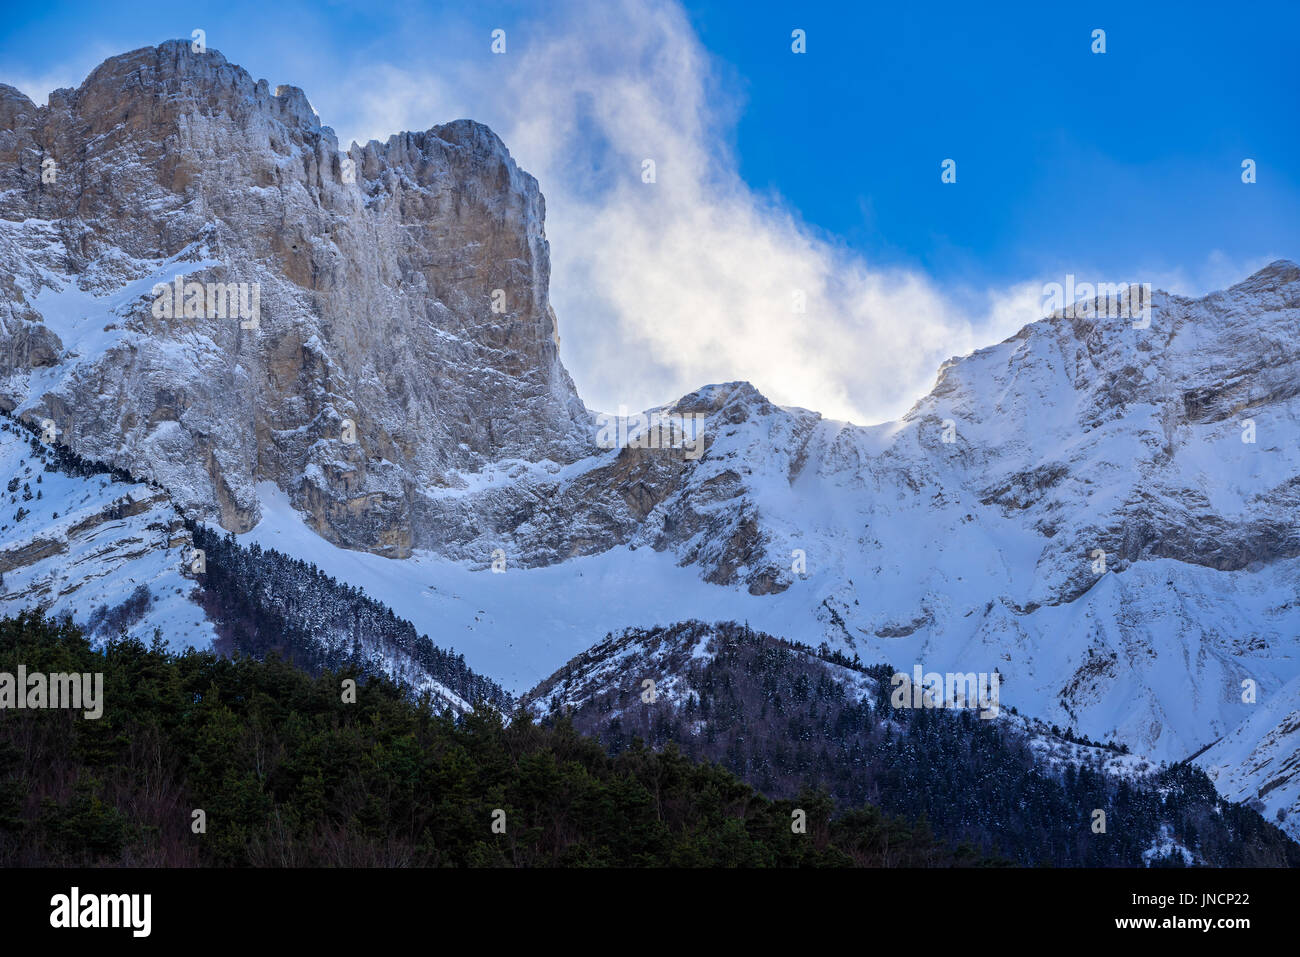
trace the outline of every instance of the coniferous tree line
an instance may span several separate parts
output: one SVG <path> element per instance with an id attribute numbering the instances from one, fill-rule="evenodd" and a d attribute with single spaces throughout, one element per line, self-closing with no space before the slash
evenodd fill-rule
<path id="1" fill-rule="evenodd" d="M 1197 862 L 1218 866 L 1300 866 L 1300 847 L 1251 808 L 1222 800 L 1203 771 L 1188 763 L 1157 767 L 1149 777 L 1111 775 L 1095 764 L 1067 764 L 1055 772 L 1036 759 L 1027 737 L 1007 721 L 982 720 L 974 710 L 892 708 L 891 665 L 863 666 L 858 658 L 777 639 L 734 623 L 685 622 L 666 628 L 627 630 L 624 637 L 668 653 L 668 666 L 691 691 L 668 701 L 644 702 L 641 681 L 666 678 L 651 667 L 621 662 L 619 682 L 594 693 L 566 715 L 581 732 L 597 735 L 614 755 L 642 740 L 653 748 L 675 746 L 691 759 L 715 760 L 769 796 L 788 797 L 804 786 L 824 787 L 842 805 L 872 804 L 911 820 L 924 820 L 942 837 L 1029 865 L 1106 866 L 1182 865 L 1180 852 L 1144 856 L 1165 832 L 1194 854 Z M 609 651 L 597 645 L 526 696 L 554 716 L 565 712 L 558 693 L 562 685 Z M 828 664 L 866 679 L 868 694 L 860 697 Z M 716 655 L 694 658 L 689 651 L 712 634 Z M 1105 834 L 1093 831 L 1094 810 L 1105 811 Z M 1127 749 L 1084 741 L 1119 756 Z"/>
<path id="2" fill-rule="evenodd" d="M 769 800 L 719 766 L 689 759 L 671 747 L 656 751 L 632 744 L 615 756 L 564 721 L 542 728 L 520 712 L 508 725 L 494 708 L 481 709 L 459 718 L 383 678 L 326 670 L 314 677 L 278 657 L 230 659 L 207 651 L 170 652 L 159 638 L 150 646 L 131 638 L 114 639 L 97 651 L 72 623 L 26 614 L 0 621 L 0 671 L 99 672 L 104 674 L 103 716 L 95 721 L 63 709 L 9 711 L 0 716 L 0 866 L 949 866 L 994 863 L 870 806 L 840 811 L 824 792 L 806 791 L 789 800 Z M 354 703 L 339 694 L 343 678 L 360 679 Z"/>
<path id="3" fill-rule="evenodd" d="M 407 657 L 423 674 L 438 681 L 471 705 L 482 699 L 508 713 L 514 700 L 499 684 L 469 668 L 462 655 L 436 646 L 426 635 L 417 635 L 412 624 L 355 588 L 322 573 L 316 566 L 255 545 L 245 549 L 230 535 L 222 536 L 192 521 L 186 521 L 196 546 L 207 552 L 207 572 L 197 576 L 205 609 L 218 627 L 220 652 L 263 656 L 272 649 L 311 672 L 348 665 L 364 673 L 378 672 L 382 658 Z M 43 470 L 80 478 L 101 477 L 112 482 L 137 483 L 161 490 L 157 484 L 136 479 L 125 470 L 84 458 L 63 445 L 42 443 L 36 426 L 5 413 L 0 428 L 26 438 Z M 87 622 L 89 632 L 113 635 L 139 618 L 148 605 L 148 595 L 137 588 L 120 607 L 94 609 Z M 107 509 L 108 518 L 122 517 L 126 508 L 120 503 Z"/>
<path id="4" fill-rule="evenodd" d="M 218 650 L 228 654 L 240 653 L 260 658 L 273 651 L 312 673 L 349 666 L 366 674 L 382 673 L 381 662 L 403 657 L 413 662 L 423 673 L 444 685 L 469 704 L 485 701 L 508 713 L 514 700 L 498 683 L 471 670 L 462 654 L 436 646 L 427 635 L 418 635 L 413 625 L 357 588 L 322 572 L 316 565 L 258 545 L 243 546 L 229 533 L 222 535 L 198 523 L 188 522 L 195 547 L 205 550 L 205 572 L 197 576 L 204 606 L 219 632 Z"/>
<path id="5" fill-rule="evenodd" d="M 87 478 L 99 475 L 106 476 L 111 482 L 133 483 L 138 481 L 158 489 L 156 483 L 136 479 L 124 469 L 95 460 L 86 459 L 66 446 L 58 443 L 46 444 L 41 441 L 39 428 L 6 412 L 0 428 L 25 438 L 31 449 L 34 457 L 43 463 L 44 471 L 61 473 L 72 477 Z"/>

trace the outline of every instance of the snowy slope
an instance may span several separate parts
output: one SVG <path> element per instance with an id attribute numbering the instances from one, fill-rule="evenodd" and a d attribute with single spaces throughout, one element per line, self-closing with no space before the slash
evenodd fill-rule
<path id="1" fill-rule="evenodd" d="M 54 615 L 70 614 L 80 626 L 99 625 L 91 639 L 116 638 L 121 623 L 130 635 L 149 642 L 157 628 L 173 649 L 210 647 L 216 632 L 193 597 L 194 581 L 186 575 L 189 534 L 165 493 L 146 484 L 117 482 L 104 473 L 80 478 L 46 470 L 47 453 L 34 451 L 28 433 L 6 419 L 0 429 L 0 482 L 18 481 L 17 493 L 4 492 L 0 524 L 0 616 L 37 606 Z M 127 606 L 117 617 L 103 614 Z M 23 487 L 31 489 L 32 499 L 25 500 Z M 29 514 L 15 521 L 19 507 Z"/>
<path id="2" fill-rule="evenodd" d="M 1101 740 L 1121 741 L 1149 761 L 1182 760 L 1242 726 L 1249 750 L 1294 708 L 1300 657 L 1299 434 L 1297 268 L 1279 263 L 1235 288 L 1195 302 L 1158 294 L 1148 342 L 1126 323 L 1099 330 L 1062 316 L 1042 320 L 1006 342 L 947 364 L 935 389 L 901 421 L 863 429 L 771 405 L 744 383 L 708 387 L 669 408 L 706 410 L 707 452 L 695 463 L 672 462 L 671 453 L 626 449 L 551 468 L 505 463 L 432 495 L 479 519 L 477 538 L 442 557 L 425 550 L 403 564 L 322 546 L 272 486 L 262 485 L 264 520 L 251 537 L 316 557 L 343 579 L 359 581 L 434 636 L 440 627 L 477 667 L 521 692 L 606 632 L 691 618 L 736 620 L 813 645 L 824 641 L 903 668 L 1002 672 L 1005 699 L 1023 712 Z M 602 488 L 626 498 L 629 485 L 650 498 L 623 541 L 594 555 L 575 554 L 563 539 L 606 503 Z M 563 531 L 533 517 L 512 526 L 500 517 L 503 504 L 523 497 L 541 499 L 570 517 Z M 1251 380 L 1222 372 L 1234 348 L 1251 367 Z M 509 561 L 506 575 L 489 572 L 491 551 L 500 546 Z M 1257 700 L 1242 700 L 1242 681 L 1254 682 Z M 1247 418 L 1254 424 L 1256 442 L 1242 442 Z M 943 442 L 944 421 L 953 422 L 956 442 Z"/>
<path id="3" fill-rule="evenodd" d="M 972 715 L 920 715 L 909 708 L 899 709 L 891 691 L 893 672 L 831 651 L 797 645 L 731 622 L 684 621 L 666 628 L 632 629 L 611 635 L 566 663 L 520 701 L 540 720 L 566 715 L 577 730 L 621 751 L 636 737 L 655 749 L 674 744 L 691 759 L 717 761 L 772 796 L 788 796 L 812 781 L 827 789 L 835 800 L 853 804 L 866 798 L 889 813 L 926 814 L 942 836 L 997 847 L 1017 861 L 1070 866 L 1152 866 L 1173 854 L 1189 865 L 1230 866 L 1300 862 L 1300 852 L 1275 828 L 1263 826 L 1253 812 L 1216 796 L 1208 776 L 1188 767 L 1157 765 L 1112 743 L 1096 742 L 1004 708 L 979 720 Z M 1111 834 L 1123 833 L 1123 850 L 1093 846 L 1090 809 L 1109 807 Z M 951 794 L 946 784 L 956 781 L 971 799 Z"/>
<path id="4" fill-rule="evenodd" d="M 262 522 L 237 540 L 304 558 L 331 575 L 365 590 L 442 646 L 452 646 L 464 654 L 471 667 L 499 681 L 514 693 L 522 693 L 611 628 L 647 623 L 667 624 L 692 615 L 716 617 L 720 609 L 735 609 L 739 614 L 756 605 L 751 597 L 738 590 L 705 584 L 694 570 L 678 566 L 672 556 L 648 549 L 618 548 L 600 555 L 576 558 L 563 564 L 536 568 L 515 568 L 507 558 L 505 572 L 493 573 L 489 565 L 452 561 L 424 551 L 402 561 L 340 548 L 322 540 L 269 482 L 260 487 Z"/>
<path id="5" fill-rule="evenodd" d="M 1247 721 L 1216 743 L 1196 760 L 1204 768 L 1224 796 L 1262 808 L 1261 812 L 1270 820 L 1285 820 L 1281 826 L 1294 836 L 1300 836 L 1300 823 L 1296 820 L 1300 806 L 1300 678 L 1295 678 L 1289 685 L 1260 705 Z"/>
<path id="6" fill-rule="evenodd" d="M 95 643 L 118 637 L 121 632 L 148 643 L 158 631 L 173 650 L 212 648 L 222 630 L 207 616 L 201 594 L 202 578 L 192 570 L 193 538 L 165 490 L 142 483 L 120 480 L 105 472 L 86 469 L 90 474 L 68 474 L 52 450 L 10 417 L 0 417 L 0 571 L 0 617 L 36 608 L 55 616 L 70 615 Z M 360 658 L 408 686 L 415 694 L 429 693 L 436 707 L 463 714 L 473 707 L 409 656 L 363 642 L 353 650 Z M 317 629 L 314 638 L 325 649 L 338 642 L 338 636 Z"/>

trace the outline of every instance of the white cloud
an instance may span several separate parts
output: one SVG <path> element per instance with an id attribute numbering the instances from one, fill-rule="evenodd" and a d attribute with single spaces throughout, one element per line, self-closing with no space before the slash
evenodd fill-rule
<path id="1" fill-rule="evenodd" d="M 547 200 L 547 232 L 552 246 L 552 290 L 566 362 L 586 403 L 595 409 L 648 408 L 712 382 L 747 379 L 773 400 L 863 423 L 898 416 L 931 386 L 940 362 L 1002 338 L 1038 316 L 1036 298 L 1022 289 L 952 298 L 918 272 L 877 268 L 800 221 L 778 198 L 757 194 L 742 180 L 727 146 L 741 103 L 724 89 L 684 12 L 674 5 L 617 0 L 565 5 L 514 34 L 506 58 L 483 56 L 437 67 L 387 65 L 348 73 L 353 112 L 338 125 L 341 140 L 382 138 L 465 115 L 492 125 L 521 166 L 537 176 Z M 642 162 L 655 161 L 656 183 L 642 183 Z M 844 162 L 827 143 L 826 163 Z M 795 312 L 794 296 L 805 295 L 805 312 Z"/>

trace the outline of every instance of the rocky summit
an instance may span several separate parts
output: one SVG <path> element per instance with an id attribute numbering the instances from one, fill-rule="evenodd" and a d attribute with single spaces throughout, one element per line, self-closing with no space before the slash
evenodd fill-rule
<path id="1" fill-rule="evenodd" d="M 0 253 L 3 257 L 2 403 L 26 415 L 51 419 L 71 448 L 165 484 L 188 511 L 240 532 L 259 521 L 258 482 L 282 487 L 331 542 L 399 557 L 433 543 L 421 502 L 428 489 L 456 488 L 458 474 L 503 459 L 572 461 L 589 447 L 586 412 L 558 358 L 548 288 L 549 260 L 542 194 L 493 133 L 481 124 L 461 121 L 340 151 L 334 133 L 322 125 L 301 90 L 256 81 L 216 51 L 197 53 L 180 40 L 109 59 L 76 90 L 59 90 L 39 109 L 13 88 L 0 88 Z M 155 288 L 179 276 L 189 283 L 256 287 L 260 316 L 214 316 L 207 300 L 160 319 Z"/>

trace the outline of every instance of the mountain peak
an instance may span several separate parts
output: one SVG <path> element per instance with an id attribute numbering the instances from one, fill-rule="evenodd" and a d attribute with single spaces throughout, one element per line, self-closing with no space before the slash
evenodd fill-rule
<path id="1" fill-rule="evenodd" d="M 1277 290 L 1300 283 L 1300 266 L 1291 260 L 1280 259 L 1272 262 L 1245 279 L 1235 284 L 1225 291 L 1230 294 L 1235 292 L 1254 293 Z"/>
<path id="2" fill-rule="evenodd" d="M 175 40 L 108 58 L 76 90 L 60 91 L 41 109 L 15 91 L 0 99 L 13 131 L 0 147 L 0 237 L 16 281 L 0 292 L 7 314 L 37 320 L 0 329 L 0 405 L 55 422 L 63 441 L 90 457 L 131 468 L 170 487 L 189 513 L 243 532 L 261 519 L 260 482 L 278 486 L 326 539 L 396 557 L 433 540 L 421 494 L 503 458 L 568 462 L 589 452 L 595 437 L 555 344 L 543 199 L 535 179 L 519 169 L 496 134 L 478 122 L 458 120 L 342 153 L 300 88 L 255 80 L 212 48 L 197 53 L 187 41 Z M 209 304 L 163 311 L 154 300 L 179 276 L 201 291 L 234 287 L 257 316 L 232 315 Z M 39 173 L 49 159 L 58 175 L 46 182 Z"/>

